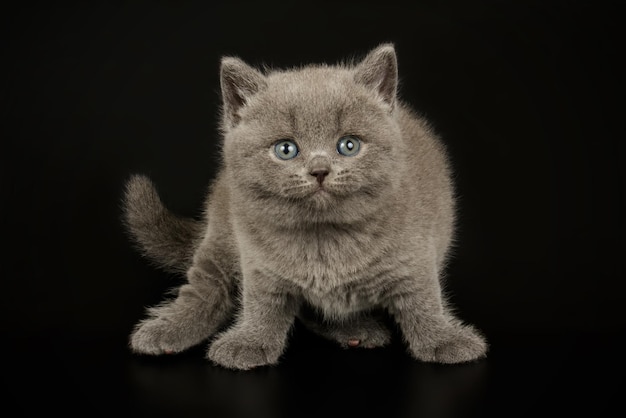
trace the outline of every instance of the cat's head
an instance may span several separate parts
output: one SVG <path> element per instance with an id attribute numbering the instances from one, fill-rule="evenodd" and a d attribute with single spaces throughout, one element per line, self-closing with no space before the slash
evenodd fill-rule
<path id="1" fill-rule="evenodd" d="M 355 222 L 383 207 L 398 183 L 398 169 L 403 160 L 403 141 L 394 115 L 397 109 L 397 65 L 394 47 L 388 43 L 373 50 L 359 63 L 352 65 L 312 65 L 295 69 L 260 72 L 237 58 L 224 57 L 221 64 L 221 84 L 223 100 L 222 125 L 224 136 L 224 163 L 232 186 L 256 211 L 285 224 L 297 224 L 303 222 Z"/>

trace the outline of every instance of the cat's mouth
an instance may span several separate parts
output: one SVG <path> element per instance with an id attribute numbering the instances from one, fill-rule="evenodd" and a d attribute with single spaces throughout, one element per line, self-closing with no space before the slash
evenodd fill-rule
<path id="1" fill-rule="evenodd" d="M 323 184 L 308 184 L 308 185 L 300 188 L 297 193 L 292 194 L 293 197 L 298 197 L 302 203 L 308 202 L 310 204 L 319 209 L 327 208 L 338 197 L 336 192 L 331 185 Z"/>
<path id="2" fill-rule="evenodd" d="M 316 198 L 321 197 L 325 198 L 329 198 L 332 193 L 330 192 L 328 188 L 323 185 L 317 185 L 313 190 L 311 194 L 311 197 Z"/>
<path id="3" fill-rule="evenodd" d="M 311 202 L 317 207 L 322 208 L 326 208 L 334 202 L 336 203 L 354 193 L 356 188 L 352 187 L 347 187 L 343 184 L 330 181 L 322 182 L 300 182 L 285 188 L 282 192 L 283 196 L 303 202 Z"/>
<path id="4" fill-rule="evenodd" d="M 308 197 L 318 200 L 318 199 L 322 199 L 329 202 L 333 200 L 344 198 L 354 193 L 356 189 L 352 188 L 348 188 L 341 184 L 330 182 L 325 182 L 319 185 L 319 183 L 309 189 Z"/>
<path id="5" fill-rule="evenodd" d="M 334 205 L 337 199 L 333 195 L 327 188 L 323 187 L 317 187 L 310 196 L 308 200 L 316 209 L 321 210 L 325 210 Z"/>

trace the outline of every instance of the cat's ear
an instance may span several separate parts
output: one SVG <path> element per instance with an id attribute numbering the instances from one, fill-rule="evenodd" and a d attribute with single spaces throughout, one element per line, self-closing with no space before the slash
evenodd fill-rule
<path id="1" fill-rule="evenodd" d="M 250 98 L 261 90 L 266 87 L 266 80 L 264 75 L 241 60 L 234 57 L 223 57 L 221 61 L 220 76 L 220 81 L 222 94 L 224 122 L 230 127 L 234 126 L 240 121 L 240 109 L 247 103 Z"/>
<path id="2" fill-rule="evenodd" d="M 395 105 L 397 94 L 398 77 L 397 66 L 397 60 L 394 46 L 391 44 L 383 44 L 371 51 L 356 67 L 355 80 L 376 92 L 385 104 L 386 103 L 392 110 Z"/>

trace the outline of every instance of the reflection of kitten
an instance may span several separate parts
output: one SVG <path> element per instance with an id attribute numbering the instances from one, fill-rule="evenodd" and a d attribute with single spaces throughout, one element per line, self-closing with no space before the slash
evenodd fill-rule
<path id="1" fill-rule="evenodd" d="M 352 66 L 312 66 L 263 74 L 234 57 L 222 58 L 221 81 L 223 100 L 223 166 L 209 193 L 203 222 L 177 218 L 163 206 L 151 182 L 145 176 L 133 176 L 127 185 L 125 200 L 125 222 L 146 256 L 165 267 L 186 271 L 187 280 L 173 299 L 149 310 L 149 317 L 138 324 L 131 337 L 131 347 L 135 352 L 153 354 L 180 352 L 213 336 L 207 358 L 227 368 L 241 369 L 277 363 L 286 345 L 288 333 L 297 315 L 306 323 L 318 319 L 311 329 L 346 346 L 380 347 L 389 341 L 390 331 L 373 313 L 386 311 L 395 319 L 413 357 L 426 362 L 455 363 L 479 359 L 486 354 L 487 342 L 469 325 L 465 325 L 453 315 L 444 298 L 440 278 L 453 234 L 454 215 L 453 192 L 444 149 L 426 122 L 412 112 L 396 98 L 397 74 L 395 48 L 387 43 L 371 51 L 361 62 Z"/>

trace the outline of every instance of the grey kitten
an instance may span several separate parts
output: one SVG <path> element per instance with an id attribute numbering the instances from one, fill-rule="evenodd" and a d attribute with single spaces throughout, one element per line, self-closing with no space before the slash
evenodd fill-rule
<path id="1" fill-rule="evenodd" d="M 440 279 L 453 238 L 455 217 L 454 194 L 445 150 L 429 125 L 397 98 L 397 63 L 394 45 L 382 44 L 354 65 L 311 65 L 296 69 L 261 72 L 232 56 L 221 60 L 223 158 L 221 168 L 209 191 L 202 221 L 177 218 L 164 207 L 149 179 L 137 174 L 128 181 L 125 198 L 125 223 L 145 255 L 163 267 L 186 273 L 187 282 L 179 288 L 176 297 L 150 309 L 148 318 L 138 323 L 129 340 L 133 351 L 152 355 L 180 352 L 212 337 L 207 357 L 214 362 L 230 369 L 247 369 L 277 363 L 286 346 L 290 329 L 297 316 L 314 331 L 345 346 L 377 347 L 389 343 L 392 332 L 377 314 L 382 311 L 395 320 L 412 357 L 425 362 L 462 363 L 485 357 L 488 345 L 478 331 L 456 318 L 445 299 Z"/>

